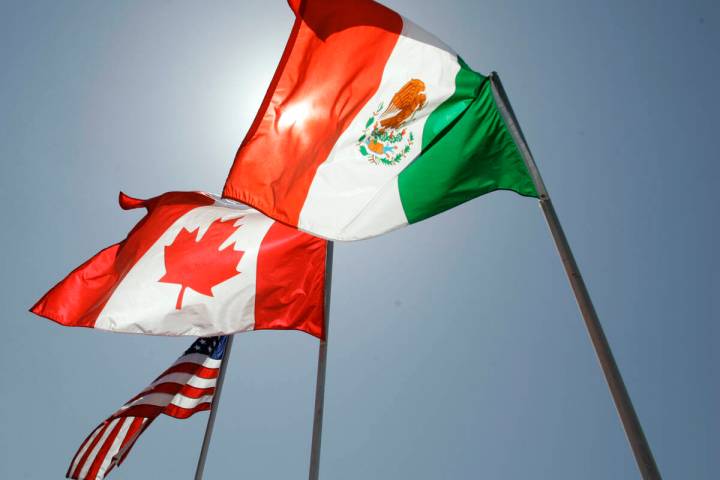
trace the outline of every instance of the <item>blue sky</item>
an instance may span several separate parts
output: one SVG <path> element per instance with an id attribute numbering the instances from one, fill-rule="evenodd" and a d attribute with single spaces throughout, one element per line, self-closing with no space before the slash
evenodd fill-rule
<path id="1" fill-rule="evenodd" d="M 281 0 L 233 2 L 41 2 L 4 1 L 0 6 L 0 201 L 2 212 L 0 292 L 7 335 L 2 354 L 0 478 L 59 479 L 85 434 L 170 364 L 193 339 L 145 337 L 63 328 L 27 313 L 27 308 L 62 276 L 100 249 L 123 238 L 140 214 L 117 208 L 118 190 L 142 197 L 173 190 L 219 190 L 278 61 L 293 20 L 289 8 Z M 717 134 L 720 3 L 707 1 L 468 1 L 420 2 L 394 0 L 385 2 L 452 45 L 476 71 L 499 71 L 568 235 L 664 478 L 711 479 L 720 468 L 718 353 L 720 302 Z M 634 462 L 537 203 L 505 191 L 475 200 L 435 218 L 373 240 L 336 245 L 321 474 L 324 479 L 550 478 L 555 480 L 638 478 Z M 295 332 L 254 332 L 236 337 L 205 478 L 301 479 L 307 477 L 317 341 Z M 160 418 L 139 442 L 126 463 L 110 479 L 191 478 L 207 416 L 202 413 L 187 421 Z"/>

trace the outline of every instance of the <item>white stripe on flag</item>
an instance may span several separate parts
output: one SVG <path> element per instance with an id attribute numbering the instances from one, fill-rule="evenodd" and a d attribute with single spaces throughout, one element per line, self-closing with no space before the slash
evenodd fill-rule
<path id="1" fill-rule="evenodd" d="M 195 399 L 179 394 L 157 393 L 151 393 L 125 405 L 121 410 L 122 411 L 134 406 L 143 405 L 151 405 L 165 407 L 171 403 L 182 408 L 192 408 L 202 403 L 211 401 L 213 396 L 214 395 L 208 395 Z"/>
<path id="2" fill-rule="evenodd" d="M 117 423 L 118 423 L 119 419 L 115 419 L 110 422 L 107 426 L 102 436 L 95 446 L 85 462 L 80 472 L 79 477 L 81 479 L 85 479 L 87 474 L 93 463 L 99 451 L 102 447 L 108 437 Z"/>
<path id="3" fill-rule="evenodd" d="M 190 398 L 183 395 L 176 395 L 170 403 L 179 407 L 187 409 L 191 409 L 196 407 L 201 404 L 206 403 L 211 403 L 214 395 L 207 395 L 197 398 Z"/>
<path id="4" fill-rule="evenodd" d="M 92 443 L 95 438 L 99 433 L 104 425 L 104 423 L 96 427 L 96 428 L 87 439 L 77 453 L 73 460 L 69 473 L 72 475 L 75 471 L 80 461 L 84 454 Z"/>
<path id="5" fill-rule="evenodd" d="M 191 353 L 193 354 L 188 354 L 181 357 L 175 362 L 173 364 L 170 368 L 179 364 L 186 363 L 191 363 L 200 364 L 208 368 L 219 368 L 222 362 L 222 359 L 213 359 L 206 355 L 198 353 Z"/>
<path id="6" fill-rule="evenodd" d="M 126 436 L 130 426 L 136 417 L 126 417 L 121 420 L 123 423 L 118 433 L 108 451 L 98 471 L 97 479 L 98 478 L 102 479 L 114 456 L 119 450 L 122 443 Z"/>
<path id="7" fill-rule="evenodd" d="M 217 380 L 216 378 L 209 379 L 198 377 L 193 374 L 189 373 L 176 372 L 161 377 L 150 385 L 146 390 L 150 390 L 159 384 L 168 383 L 185 384 L 197 388 L 202 388 L 200 389 L 215 387 Z"/>

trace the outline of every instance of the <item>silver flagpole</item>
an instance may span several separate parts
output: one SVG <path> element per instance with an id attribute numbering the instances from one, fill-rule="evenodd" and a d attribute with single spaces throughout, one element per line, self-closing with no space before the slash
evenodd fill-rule
<path id="1" fill-rule="evenodd" d="M 530 173 L 539 196 L 539 202 L 560 256 L 600 364 L 643 479 L 648 480 L 660 480 L 661 476 L 646 438 L 616 363 L 585 284 L 533 157 L 527 144 L 497 73 L 493 72 L 490 77 L 494 98 Z"/>
<path id="2" fill-rule="evenodd" d="M 328 240 L 327 247 L 325 278 L 324 313 L 324 339 L 320 341 L 318 355 L 317 375 L 312 440 L 309 473 L 309 480 L 319 480 L 319 475 L 322 430 L 324 407 L 324 398 L 327 357 L 327 342 L 329 331 L 329 316 L 332 278 L 333 246 L 333 242 Z"/>
<path id="3" fill-rule="evenodd" d="M 196 469 L 195 480 L 202 480 L 203 476 L 205 463 L 212 435 L 215 420 L 218 408 L 226 371 L 234 336 L 229 334 L 225 349 L 222 362 L 218 376 L 211 406 L 210 414 L 208 420 L 201 450 Z"/>

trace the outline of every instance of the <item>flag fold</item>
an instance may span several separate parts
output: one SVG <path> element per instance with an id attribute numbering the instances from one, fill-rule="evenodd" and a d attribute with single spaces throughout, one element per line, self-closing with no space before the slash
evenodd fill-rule
<path id="1" fill-rule="evenodd" d="M 99 425 L 86 437 L 73 458 L 66 474 L 67 478 L 82 480 L 103 480 L 115 466 L 122 463 L 139 437 L 159 415 L 163 414 L 180 419 L 185 419 L 198 412 L 211 409 L 217 380 L 224 357 L 228 336 L 197 339 L 183 355 L 141 392 L 132 398 L 116 412 Z"/>

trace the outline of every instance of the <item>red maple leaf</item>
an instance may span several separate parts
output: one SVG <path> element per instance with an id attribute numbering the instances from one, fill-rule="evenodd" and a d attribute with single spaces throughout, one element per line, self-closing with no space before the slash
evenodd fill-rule
<path id="1" fill-rule="evenodd" d="M 158 282 L 180 284 L 181 288 L 176 303 L 176 309 L 181 310 L 185 289 L 189 287 L 198 293 L 212 297 L 212 287 L 239 274 L 237 265 L 245 252 L 233 250 L 232 243 L 221 250 L 220 245 L 228 239 L 238 228 L 233 225 L 238 218 L 234 218 L 226 221 L 219 219 L 213 222 L 200 240 L 196 240 L 199 227 L 192 231 L 183 228 L 170 245 L 165 246 L 164 254 L 166 273 Z"/>

